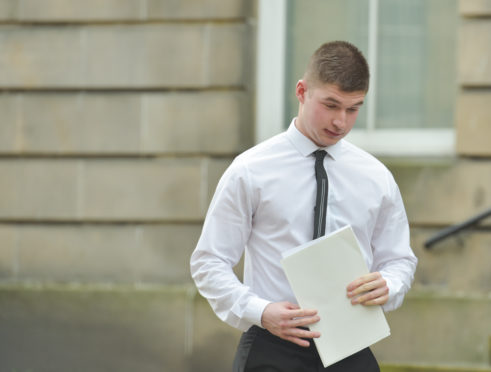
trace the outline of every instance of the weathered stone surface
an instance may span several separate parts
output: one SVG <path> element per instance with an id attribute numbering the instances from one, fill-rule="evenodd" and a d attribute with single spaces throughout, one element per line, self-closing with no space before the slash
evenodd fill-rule
<path id="1" fill-rule="evenodd" d="M 213 312 L 207 301 L 198 295 L 195 302 L 193 328 L 193 348 L 190 360 L 190 371 L 211 372 L 227 372 L 232 370 L 233 361 L 238 343 L 241 335 L 241 332 L 221 321 Z"/>
<path id="2" fill-rule="evenodd" d="M 203 93 L 157 94 L 149 94 L 144 97 L 144 118 L 142 140 L 142 152 L 160 152 L 164 151 L 194 153 L 228 153 L 239 152 L 249 145 L 251 136 L 247 137 L 242 135 L 242 127 L 248 126 L 249 132 L 253 131 L 252 124 L 248 119 L 251 113 L 245 111 L 244 107 L 251 108 L 247 104 L 246 95 L 242 92 L 201 92 Z"/>
<path id="3" fill-rule="evenodd" d="M 448 292 L 479 293 L 484 294 L 491 293 L 491 272 L 490 268 L 491 256 L 491 232 L 471 230 L 462 232 L 436 244 L 430 250 L 424 249 L 424 242 L 439 230 L 433 229 L 411 228 L 412 247 L 419 261 L 415 277 L 415 285 Z"/>
<path id="4" fill-rule="evenodd" d="M 226 23 L 221 25 L 212 25 L 208 26 L 204 33 L 208 48 L 206 52 L 214 58 L 208 58 L 206 62 L 205 68 L 207 80 L 207 84 L 228 85 L 230 81 L 248 83 L 247 78 L 247 69 L 254 63 L 253 54 L 248 48 L 251 46 L 247 43 L 249 29 L 243 25 L 239 25 L 232 27 Z"/>
<path id="5" fill-rule="evenodd" d="M 82 37 L 82 29 L 77 27 L 65 27 L 62 32 L 57 27 L 46 27 L 40 28 L 32 26 L 10 26 L 0 26 L 0 32 L 3 36 L 0 40 L 0 68 L 2 72 L 0 76 L 0 86 L 15 87 L 28 87 L 74 85 L 83 83 L 84 73 L 85 50 L 81 49 Z"/>
<path id="6" fill-rule="evenodd" d="M 102 2 L 98 0 L 86 0 L 82 2 L 74 0 L 45 0 L 41 2 L 34 0 L 3 0 L 0 4 L 0 19 L 22 21 L 49 22 L 85 21 L 158 20 L 186 20 L 191 19 L 195 20 L 240 18 L 244 16 L 249 5 L 243 0 L 188 0 L 184 1 L 170 0 L 106 0 Z"/>
<path id="7" fill-rule="evenodd" d="M 189 258 L 197 242 L 201 228 L 201 225 L 81 225 L 27 225 L 18 226 L 12 225 L 0 226 L 0 278 L 6 280 L 50 282 L 117 283 L 125 283 L 190 284 L 191 280 L 189 272 Z M 16 265 L 16 274 L 12 273 Z"/>
<path id="8" fill-rule="evenodd" d="M 0 76 L 0 86 L 29 88 L 42 87 L 109 88 L 141 88 L 150 87 L 199 88 L 216 85 L 234 86 L 243 85 L 245 76 L 244 72 L 246 57 L 247 26 L 240 23 L 231 23 L 220 25 L 169 23 L 171 24 L 145 24 L 70 26 L 64 26 L 61 33 L 59 27 L 19 26 L 5 25 L 0 27 L 2 38 L 0 42 L 0 67 L 3 72 Z M 224 68 L 222 74 L 216 74 L 216 67 Z M 225 55 L 229 63 L 225 68 L 222 59 Z"/>
<path id="9" fill-rule="evenodd" d="M 491 45 L 491 22 L 485 19 L 475 19 L 463 21 L 460 27 L 459 58 L 459 80 L 461 84 L 473 86 L 491 86 L 491 63 L 488 62 L 491 58 L 491 48 L 488 46 Z"/>
<path id="10" fill-rule="evenodd" d="M 44 93 L 20 94 L 22 124 L 19 129 L 22 137 L 22 147 L 18 151 L 22 153 L 75 154 L 85 153 L 92 154 L 134 154 L 139 152 L 140 144 L 141 98 L 136 94 L 96 94 L 78 93 L 72 94 Z"/>
<path id="11" fill-rule="evenodd" d="M 0 21 L 7 20 L 11 20 L 16 18 L 18 2 L 18 0 L 4 0 L 0 2 Z"/>
<path id="12" fill-rule="evenodd" d="M 0 225 L 0 278 L 14 278 L 16 274 L 17 262 L 17 258 L 16 254 L 17 248 L 17 230 L 14 226 L 6 225 Z"/>
<path id="13" fill-rule="evenodd" d="M 107 220 L 118 221 L 161 220 L 196 221 L 201 219 L 209 202 L 207 196 L 208 180 L 202 177 L 207 171 L 203 166 L 203 161 L 197 158 L 185 159 L 126 159 L 88 159 L 84 160 L 64 159 L 34 159 L 0 160 L 0 219 L 57 220 Z"/>
<path id="14" fill-rule="evenodd" d="M 246 0 L 232 0 L 228 1 L 218 0 L 191 0 L 185 1 L 173 0 L 169 1 L 151 0 L 147 0 L 147 17 L 150 19 L 206 19 L 237 18 L 242 17 L 247 14 L 245 10 L 250 6 Z"/>
<path id="15" fill-rule="evenodd" d="M 195 224 L 191 225 L 167 225 L 161 226 L 157 225 L 145 226 L 140 227 L 139 245 L 140 249 L 144 253 L 134 258 L 137 266 L 137 280 L 145 282 L 162 282 L 172 284 L 180 284 L 184 283 L 188 284 L 192 282 L 190 274 L 189 261 L 192 252 L 195 248 L 201 232 L 201 224 Z"/>
<path id="16" fill-rule="evenodd" d="M 491 90 L 487 91 L 462 91 L 459 96 L 456 123 L 457 150 L 459 154 L 466 155 L 491 157 Z"/>
<path id="17" fill-rule="evenodd" d="M 491 15 L 491 0 L 459 0 L 459 6 L 460 14 L 464 16 L 472 17 L 473 16 L 487 16 Z"/>
<path id="18" fill-rule="evenodd" d="M 205 92 L 194 93 L 57 93 L 21 93 L 0 95 L 0 110 L 3 115 L 0 130 L 0 153 L 26 154 L 88 154 L 92 155 L 123 154 L 187 153 L 229 154 L 239 152 L 251 144 L 252 123 L 250 119 L 250 107 L 247 102 L 246 93 L 237 91 Z"/>
<path id="19" fill-rule="evenodd" d="M 215 193 L 216 187 L 221 177 L 225 171 L 232 161 L 233 159 L 228 158 L 224 159 L 216 158 L 212 158 L 204 160 L 207 170 L 207 193 L 206 191 L 207 196 L 208 204 L 207 202 L 205 213 L 207 209 L 209 204 L 209 203 L 213 197 L 214 193 Z"/>
<path id="20" fill-rule="evenodd" d="M 79 21 L 120 20 L 138 20 L 144 17 L 145 7 L 145 0 L 106 0 L 102 2 L 97 0 L 86 0 L 82 2 L 74 0 L 48 0 L 40 2 L 35 0 L 17 0 L 17 8 L 15 20 L 26 21 L 49 21 L 53 22 L 60 21 L 64 22 L 71 21 Z"/>
<path id="21" fill-rule="evenodd" d="M 79 162 L 74 160 L 23 160 L 19 159 L 13 160 L 5 158 L 0 160 L 0 200 L 0 218 L 25 218 L 29 219 L 50 218 L 72 218 L 77 216 L 79 193 L 78 186 Z"/>
<path id="22" fill-rule="evenodd" d="M 146 371 L 186 371 L 185 336 L 187 310 L 190 305 L 185 292 L 154 289 L 122 289 L 58 288 L 36 288 L 28 289 L 11 287 L 0 289 L 0 327 L 2 331 L 0 337 L 0 358 L 2 362 L 2 369 L 6 371 L 37 371 L 41 372 L 60 371 L 101 371 Z"/>
<path id="23" fill-rule="evenodd" d="M 198 219 L 202 218 L 202 206 L 207 202 L 202 196 L 201 164 L 199 160 L 193 159 L 174 160 L 169 158 L 155 161 L 137 160 L 105 160 L 89 161 L 84 164 L 83 198 L 81 215 L 89 219 L 134 219 L 170 219 L 175 220 Z"/>
<path id="24" fill-rule="evenodd" d="M 0 94 L 0 111 L 2 114 L 2 124 L 0 127 L 0 153 L 7 153 L 14 152 L 19 145 L 20 145 L 17 133 L 19 114 L 18 103 L 18 99 L 16 95 L 11 95 L 3 93 L 4 94 Z"/>
<path id="25" fill-rule="evenodd" d="M 470 364 L 486 365 L 488 361 L 488 338 L 491 333 L 491 324 L 488 319 L 491 312 L 491 298 L 485 296 L 477 297 L 458 297 L 418 293 L 413 291 L 406 299 L 402 307 L 395 311 L 387 314 L 388 321 L 391 328 L 391 336 L 378 343 L 372 348 L 379 361 L 386 363 L 412 363 L 416 362 L 422 364 L 457 364 L 461 365 Z"/>
<path id="26" fill-rule="evenodd" d="M 446 225 L 461 222 L 487 209 L 491 204 L 491 191 L 489 187 L 491 183 L 491 163 L 468 160 L 453 160 L 441 163 L 421 162 L 411 164 L 388 164 L 401 190 L 410 223 L 420 225 Z M 483 222 L 489 225 L 489 220 Z"/>

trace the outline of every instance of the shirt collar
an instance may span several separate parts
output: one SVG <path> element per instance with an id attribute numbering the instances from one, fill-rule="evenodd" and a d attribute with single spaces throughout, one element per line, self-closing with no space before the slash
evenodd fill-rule
<path id="1" fill-rule="evenodd" d="M 320 149 L 325 150 L 330 157 L 335 160 L 340 156 L 342 147 L 342 139 L 335 144 L 325 147 L 319 147 L 307 137 L 298 130 L 295 125 L 296 118 L 294 118 L 290 124 L 289 128 L 287 130 L 286 134 L 288 138 L 293 145 L 302 155 L 306 157 L 311 155 L 315 151 Z"/>

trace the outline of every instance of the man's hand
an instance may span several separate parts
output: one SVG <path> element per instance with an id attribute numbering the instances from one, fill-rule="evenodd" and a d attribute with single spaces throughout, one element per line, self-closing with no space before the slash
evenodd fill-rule
<path id="1" fill-rule="evenodd" d="M 306 348 L 310 345 L 309 341 L 302 338 L 316 338 L 320 337 L 320 333 L 298 328 L 296 328 L 302 326 L 304 327 L 317 322 L 320 320 L 316 310 L 300 309 L 300 306 L 287 302 L 269 303 L 263 312 L 261 320 L 263 327 L 273 334 L 281 338 L 289 341 Z"/>
<path id="2" fill-rule="evenodd" d="M 384 305 L 389 300 L 389 289 L 385 280 L 379 272 L 374 272 L 365 275 L 357 279 L 348 285 L 347 290 L 347 295 L 351 300 L 351 304 L 376 305 Z"/>

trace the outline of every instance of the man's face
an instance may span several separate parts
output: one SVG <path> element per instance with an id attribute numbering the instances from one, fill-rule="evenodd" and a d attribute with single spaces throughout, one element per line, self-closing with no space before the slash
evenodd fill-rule
<path id="1" fill-rule="evenodd" d="M 300 103 L 299 112 L 296 122 L 297 129 L 320 147 L 324 147 L 332 145 L 336 143 L 350 132 L 354 125 L 366 93 L 362 91 L 350 92 L 345 92 L 339 89 L 337 85 L 328 84 L 313 86 L 308 86 L 304 80 L 300 80 L 297 84 L 296 91 L 296 95 Z"/>

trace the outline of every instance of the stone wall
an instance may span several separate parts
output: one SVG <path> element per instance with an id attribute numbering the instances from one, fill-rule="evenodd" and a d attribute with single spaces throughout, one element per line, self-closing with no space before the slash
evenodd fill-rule
<path id="1" fill-rule="evenodd" d="M 227 371 L 238 333 L 219 323 L 205 302 L 197 296 L 189 274 L 189 257 L 197 241 L 205 212 L 219 177 L 234 155 L 252 145 L 253 127 L 251 106 L 254 57 L 254 3 L 241 0 L 124 0 L 86 1 L 64 0 L 4 0 L 0 2 L 0 175 L 0 329 L 0 363 L 2 371 L 192 371 L 211 357 L 219 358 L 215 366 Z"/>

